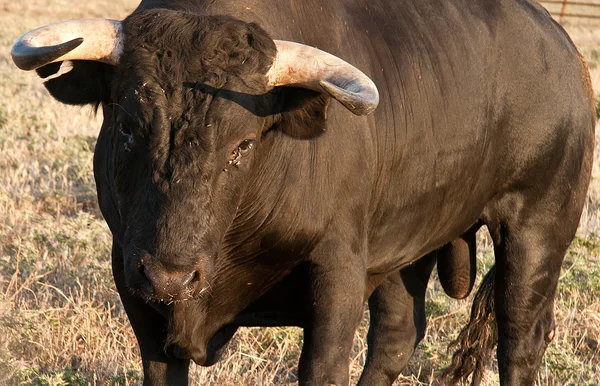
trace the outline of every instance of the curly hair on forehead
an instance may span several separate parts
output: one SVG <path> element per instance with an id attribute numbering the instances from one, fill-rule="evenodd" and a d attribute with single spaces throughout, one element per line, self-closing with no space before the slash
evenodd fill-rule
<path id="1" fill-rule="evenodd" d="M 271 66 L 276 53 L 275 43 L 259 25 L 248 23 L 226 16 L 204 16 L 163 9 L 155 9 L 150 11 L 135 13 L 124 20 L 124 28 L 125 40 L 124 55 L 126 67 L 136 67 L 150 76 L 164 88 L 181 87 L 183 82 L 202 82 L 214 87 L 223 87 L 230 77 L 237 77 L 247 86 L 264 90 L 266 83 L 264 76 Z"/>
<path id="2" fill-rule="evenodd" d="M 155 180 L 169 179 L 175 175 L 179 165 L 202 164 L 205 159 L 181 144 L 202 138 L 201 143 L 210 142 L 210 136 L 206 127 L 207 111 L 214 98 L 214 90 L 223 89 L 237 89 L 240 84 L 249 95 L 261 95 L 268 89 L 265 75 L 271 66 L 276 53 L 275 44 L 263 29 L 256 25 L 225 16 L 205 16 L 163 9 L 132 13 L 123 23 L 124 50 L 114 86 L 113 99 L 121 101 L 136 118 L 134 130 L 143 134 L 149 148 L 156 175 Z M 209 93 L 205 89 L 206 85 L 213 90 Z"/>

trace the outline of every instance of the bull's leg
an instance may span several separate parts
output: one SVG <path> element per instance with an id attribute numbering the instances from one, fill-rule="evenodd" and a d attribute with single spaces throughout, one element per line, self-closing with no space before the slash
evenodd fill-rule
<path id="1" fill-rule="evenodd" d="M 369 298 L 370 320 L 370 326 L 367 338 L 369 347 L 365 367 L 359 382 L 359 386 L 388 386 L 392 384 L 406 365 L 416 346 L 424 336 L 426 327 L 425 302 L 425 293 L 428 281 L 435 262 L 435 252 L 424 257 L 410 266 L 389 276 L 373 293 Z"/>
<path id="2" fill-rule="evenodd" d="M 312 307 L 310 323 L 304 329 L 304 342 L 299 367 L 299 385 L 322 386 L 347 386 L 349 381 L 349 357 L 353 342 L 355 331 L 363 315 L 363 310 L 366 274 L 365 269 L 365 260 L 337 242 L 322 243 L 311 255 L 312 264 L 310 274 L 310 303 Z"/>
<path id="3" fill-rule="evenodd" d="M 587 174 L 583 173 L 584 177 L 577 183 L 553 184 L 540 199 L 540 194 L 513 196 L 502 200 L 496 208 L 496 220 L 490 229 L 494 239 L 496 256 L 495 307 L 498 326 L 498 360 L 501 385 L 533 385 L 546 347 L 554 335 L 553 304 L 562 262 L 566 251 L 575 234 L 584 200 Z"/>
<path id="4" fill-rule="evenodd" d="M 113 244 L 112 263 L 114 279 L 124 307 L 137 339 L 141 352 L 144 375 L 143 386 L 159 386 L 166 385 L 171 386 L 188 385 L 188 377 L 189 361 L 167 356 L 164 350 L 164 345 L 167 338 L 167 322 L 166 318 L 140 298 L 132 294 L 125 284 L 123 257 L 121 248 Z"/>
<path id="5" fill-rule="evenodd" d="M 498 325 L 498 357 L 501 385 L 533 385 L 543 355 L 547 345 L 552 339 L 554 330 L 553 303 L 563 257 L 575 229 L 553 232 L 554 223 L 551 227 L 532 227 L 508 233 L 503 236 L 503 241 L 496 247 L 496 270 L 495 293 L 496 314 Z"/>

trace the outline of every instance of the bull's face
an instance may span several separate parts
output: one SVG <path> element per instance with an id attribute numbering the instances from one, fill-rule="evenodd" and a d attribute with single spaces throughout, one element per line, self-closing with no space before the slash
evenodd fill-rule
<path id="1" fill-rule="evenodd" d="M 126 39 L 123 58 L 117 67 L 112 93 L 114 103 L 111 121 L 116 169 L 114 179 L 121 219 L 125 229 L 123 244 L 128 286 L 143 296 L 166 301 L 185 300 L 203 293 L 207 288 L 221 239 L 235 217 L 259 143 L 267 122 L 265 111 L 272 110 L 274 97 L 268 93 L 266 74 L 276 53 L 275 45 L 262 30 L 228 18 L 200 19 L 190 15 L 177 15 L 177 24 L 165 17 L 157 19 L 157 13 L 150 13 L 142 17 L 132 18 L 124 23 Z"/>
<path id="2" fill-rule="evenodd" d="M 63 60 L 76 59 L 72 71 L 46 82 L 46 87 L 60 101 L 77 104 L 103 104 L 106 128 L 111 142 L 110 150 L 95 157 L 108 157 L 114 173 L 107 176 L 110 194 L 118 213 L 120 223 L 117 242 L 123 248 L 125 274 L 128 286 L 135 292 L 147 298 L 170 302 L 202 296 L 210 284 L 215 261 L 227 229 L 234 221 L 261 148 L 261 139 L 274 129 L 299 135 L 292 125 L 303 126 L 307 121 L 323 120 L 330 95 L 356 114 L 367 114 L 378 104 L 377 88 L 363 73 L 340 59 L 317 49 L 290 42 L 273 41 L 260 27 L 227 17 L 204 17 L 161 9 L 133 14 L 123 22 L 100 20 L 71 21 L 41 28 L 22 36 L 13 47 L 13 59 L 22 69 L 37 69 L 41 77 L 55 73 Z M 286 113 L 302 110 L 295 118 L 285 119 Z M 276 87 L 292 84 L 302 88 Z"/>
<path id="3" fill-rule="evenodd" d="M 260 136 L 261 120 L 215 95 L 204 94 L 196 90 L 187 94 L 202 102 L 193 105 L 190 110 L 174 111 L 169 108 L 164 110 L 149 100 L 148 116 L 140 119 L 134 113 L 129 116 L 127 111 L 117 111 L 113 120 L 116 172 L 114 179 L 122 223 L 125 227 L 124 246 L 125 261 L 129 286 L 145 295 L 169 301 L 186 299 L 204 288 L 223 233 L 234 218 Z"/>

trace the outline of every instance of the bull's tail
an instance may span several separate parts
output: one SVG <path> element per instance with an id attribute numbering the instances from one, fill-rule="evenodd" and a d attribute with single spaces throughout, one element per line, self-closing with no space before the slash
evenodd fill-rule
<path id="1" fill-rule="evenodd" d="M 493 266 L 483 279 L 474 299 L 469 322 L 462 330 L 457 339 L 449 345 L 448 350 L 455 349 L 451 364 L 442 372 L 442 384 L 455 385 L 462 381 L 466 381 L 469 375 L 473 374 L 471 385 L 478 386 L 481 382 L 484 372 L 490 361 L 498 339 L 497 326 L 494 308 L 494 294 L 495 266 Z"/>

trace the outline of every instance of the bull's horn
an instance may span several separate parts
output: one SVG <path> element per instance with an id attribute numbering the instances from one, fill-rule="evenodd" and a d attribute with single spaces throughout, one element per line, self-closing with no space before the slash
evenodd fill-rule
<path id="1" fill-rule="evenodd" d="M 21 36 L 14 44 L 11 52 L 14 63 L 22 70 L 33 70 L 50 63 L 67 60 L 87 60 L 98 61 L 114 65 L 118 64 L 123 44 L 121 22 L 116 20 L 100 19 L 79 19 L 47 25 L 31 31 Z"/>
<path id="2" fill-rule="evenodd" d="M 267 74 L 269 85 L 276 86 L 294 85 L 314 90 L 320 92 L 326 92 L 341 103 L 353 113 L 357 115 L 365 115 L 371 112 L 377 107 L 379 100 L 378 90 L 370 78 L 355 67 L 333 55 L 313 47 L 293 42 L 274 40 L 278 53 L 271 68 Z"/>

